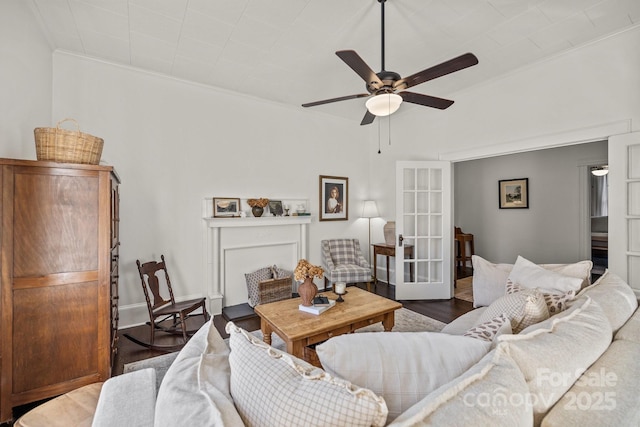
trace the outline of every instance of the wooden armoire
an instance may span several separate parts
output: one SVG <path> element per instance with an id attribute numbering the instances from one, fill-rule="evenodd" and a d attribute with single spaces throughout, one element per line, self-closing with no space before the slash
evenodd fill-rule
<path id="1" fill-rule="evenodd" d="M 112 167 L 9 159 L 0 159 L 0 423 L 11 420 L 14 407 L 62 394 L 87 384 L 108 380 L 117 347 L 119 219 L 119 178 Z"/>

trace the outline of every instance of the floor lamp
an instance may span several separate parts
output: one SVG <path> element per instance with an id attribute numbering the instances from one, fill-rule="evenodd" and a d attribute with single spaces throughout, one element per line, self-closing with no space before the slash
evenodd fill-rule
<path id="1" fill-rule="evenodd" d="M 365 200 L 363 206 L 362 217 L 367 218 L 369 222 L 368 246 L 369 263 L 371 264 L 371 233 L 371 218 L 375 218 L 379 216 L 377 206 L 375 200 Z"/>

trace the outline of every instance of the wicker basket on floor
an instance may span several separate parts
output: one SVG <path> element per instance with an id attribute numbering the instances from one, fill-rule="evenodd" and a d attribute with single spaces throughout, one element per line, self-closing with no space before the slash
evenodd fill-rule
<path id="1" fill-rule="evenodd" d="M 292 298 L 292 277 L 284 277 L 286 278 L 271 279 L 259 282 L 259 300 L 258 304 L 263 304 Z"/>
<path id="2" fill-rule="evenodd" d="M 35 128 L 34 132 L 36 147 L 37 160 L 71 163 L 76 163 L 97 165 L 100 161 L 104 140 L 89 134 L 80 131 L 79 124 L 73 119 L 68 118 L 58 122 L 55 128 Z M 67 130 L 60 127 L 61 123 L 71 121 L 75 123 L 76 127 L 75 131 Z"/>

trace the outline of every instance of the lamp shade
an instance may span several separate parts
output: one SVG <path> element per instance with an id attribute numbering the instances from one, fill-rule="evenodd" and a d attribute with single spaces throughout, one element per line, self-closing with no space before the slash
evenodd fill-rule
<path id="1" fill-rule="evenodd" d="M 374 218 L 379 216 L 377 206 L 375 201 L 373 200 L 365 200 L 363 206 L 362 217 L 365 218 Z"/>
<path id="2" fill-rule="evenodd" d="M 384 93 L 372 97 L 367 100 L 365 104 L 369 112 L 377 116 L 386 116 L 391 114 L 397 111 L 401 104 L 404 99 L 399 95 L 391 93 Z"/>

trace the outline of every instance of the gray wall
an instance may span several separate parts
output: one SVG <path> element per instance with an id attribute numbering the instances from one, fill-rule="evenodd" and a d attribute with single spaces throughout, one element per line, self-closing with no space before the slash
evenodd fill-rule
<path id="1" fill-rule="evenodd" d="M 607 159 L 607 141 L 599 142 L 461 162 L 454 164 L 455 225 L 461 227 L 464 232 L 474 234 L 475 253 L 492 262 L 514 263 L 518 254 L 537 263 L 557 263 L 574 262 L 580 260 L 580 229 L 578 219 L 581 213 L 579 200 L 580 174 L 586 171 L 578 167 L 589 164 L 592 159 Z M 529 178 L 529 209 L 498 209 L 498 180 Z"/>

